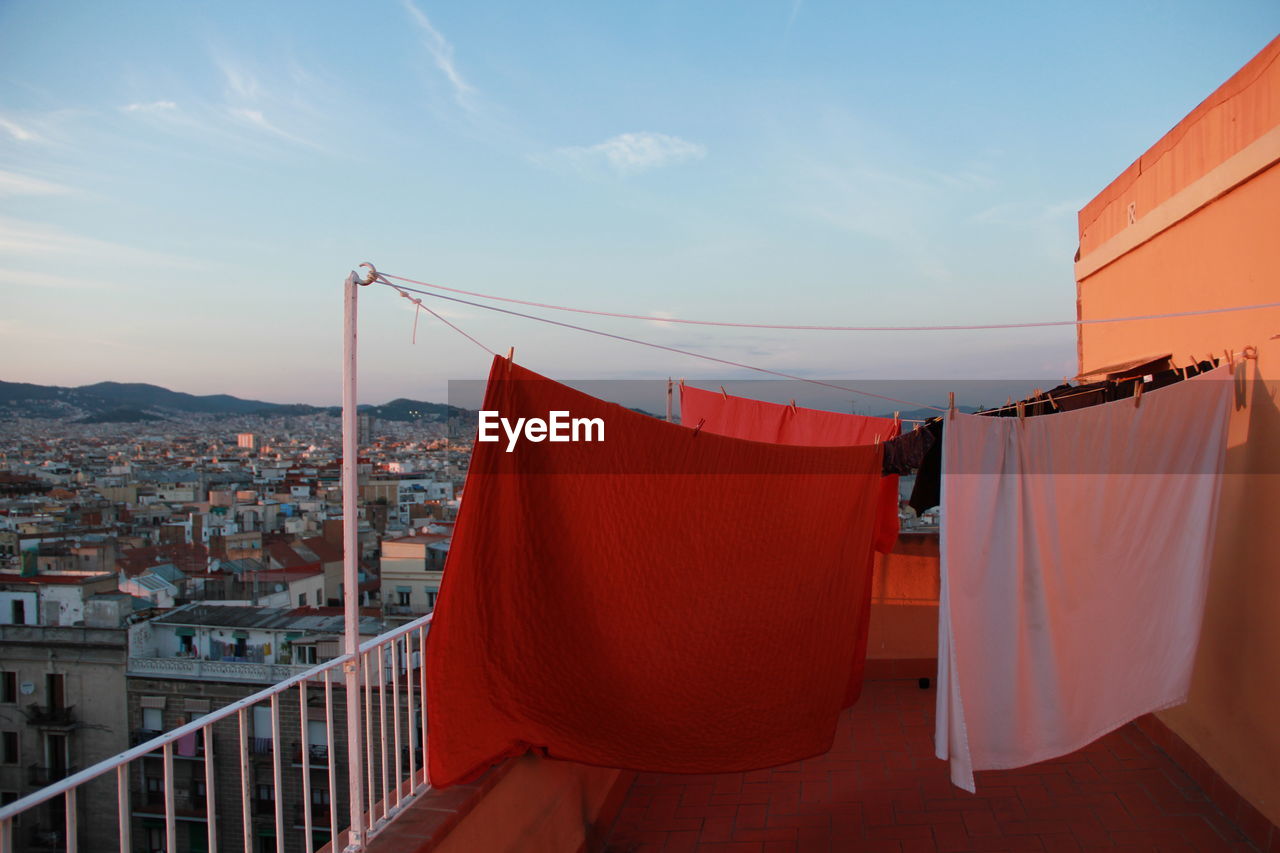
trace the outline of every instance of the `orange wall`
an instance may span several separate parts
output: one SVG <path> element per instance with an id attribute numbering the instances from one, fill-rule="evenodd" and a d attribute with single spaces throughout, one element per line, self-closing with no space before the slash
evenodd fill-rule
<path id="1" fill-rule="evenodd" d="M 542 853 L 562 853 L 580 850 L 598 840 L 595 825 L 615 783 L 626 776 L 623 771 L 542 759 L 530 754 L 511 760 L 512 766 L 503 777 L 435 848 L 440 853 Z"/>
<path id="2" fill-rule="evenodd" d="M 1236 368 L 1237 405 L 1231 416 L 1226 470 L 1205 614 L 1189 702 L 1158 715 L 1233 787 L 1273 822 L 1280 823 L 1280 408 L 1280 312 L 1279 308 L 1196 317 L 1079 327 L 1080 372 L 1146 355 L 1171 352 L 1177 365 L 1212 352 L 1256 346 L 1260 357 Z M 1280 301 L 1280 62 L 1279 38 L 1177 126 L 1081 212 L 1081 255 L 1076 266 L 1081 319 L 1173 312 Z M 1129 203 L 1137 216 L 1128 222 Z"/>
<path id="3" fill-rule="evenodd" d="M 936 659 L 939 582 L 939 554 L 937 534 L 919 534 L 903 533 L 891 553 L 877 556 L 874 572 L 868 646 L 868 658 L 884 660 L 913 660 Z M 873 677 L 874 669 L 867 673 Z"/>

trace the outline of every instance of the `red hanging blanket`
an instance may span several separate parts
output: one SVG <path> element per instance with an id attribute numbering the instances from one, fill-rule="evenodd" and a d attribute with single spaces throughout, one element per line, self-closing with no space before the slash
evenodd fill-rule
<path id="1" fill-rule="evenodd" d="M 681 421 L 685 425 L 740 439 L 786 445 L 820 447 L 869 445 L 900 435 L 900 422 L 895 419 L 845 414 L 755 400 L 704 390 L 681 384 Z M 889 554 L 896 542 L 900 526 L 898 511 L 898 475 L 888 475 L 880 479 L 873 541 L 866 554 L 866 596 L 870 598 L 876 551 Z M 846 689 L 845 706 L 853 705 L 861 694 L 868 642 L 869 620 L 865 619 L 849 626 L 855 632 L 856 650 Z"/>
<path id="2" fill-rule="evenodd" d="M 681 384 L 681 423 L 721 435 L 754 441 L 803 446 L 843 446 L 866 445 L 898 436 L 902 426 L 896 419 L 845 414 L 754 400 L 696 388 Z M 898 475 L 888 475 L 882 479 L 874 548 L 881 553 L 890 553 L 896 541 L 900 525 L 898 514 Z"/>
<path id="3" fill-rule="evenodd" d="M 604 422 L 604 441 L 477 442 L 427 645 L 428 757 L 432 785 L 445 786 L 472 778 L 497 761 L 537 747 L 553 757 L 612 767 L 665 772 L 732 772 L 784 764 L 825 752 L 830 747 L 858 647 L 869 612 L 869 553 L 879 490 L 880 447 L 791 447 L 742 441 L 674 425 L 598 400 L 495 357 L 483 408 L 506 418 L 547 418 L 556 410 Z"/>

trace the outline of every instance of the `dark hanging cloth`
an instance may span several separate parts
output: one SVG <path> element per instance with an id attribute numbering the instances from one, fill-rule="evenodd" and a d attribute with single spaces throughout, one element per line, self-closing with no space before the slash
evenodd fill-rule
<path id="1" fill-rule="evenodd" d="M 1153 391 L 1174 384 L 1183 380 L 1183 375 L 1181 371 L 1176 369 L 1170 369 L 1168 370 L 1160 371 L 1152 375 L 1152 381 L 1146 384 L 1144 389 L 1144 393 Z"/>
<path id="2" fill-rule="evenodd" d="M 1072 411 L 1097 405 L 1115 398 L 1111 396 L 1114 382 L 1106 381 L 1100 381 L 1076 386 L 1064 384 L 1051 389 L 1048 393 L 1061 411 Z"/>
<path id="3" fill-rule="evenodd" d="M 885 475 L 896 474 L 900 475 L 909 474 L 921 467 L 925 456 L 935 442 L 935 434 L 924 425 L 904 434 L 884 441 L 883 471 Z"/>
<path id="4" fill-rule="evenodd" d="M 914 485 L 908 504 L 920 515 L 940 503 L 943 420 L 939 419 L 928 423 L 920 429 L 929 431 L 932 437 L 932 444 L 925 452 L 917 471 Z"/>

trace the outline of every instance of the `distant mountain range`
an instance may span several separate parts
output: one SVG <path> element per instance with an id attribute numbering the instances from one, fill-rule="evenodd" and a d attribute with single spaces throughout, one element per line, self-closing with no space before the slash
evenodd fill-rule
<path id="1" fill-rule="evenodd" d="M 294 416 L 320 414 L 339 416 L 340 407 L 320 407 L 301 404 L 281 404 L 240 398 L 224 394 L 199 396 L 175 391 L 151 384 L 106 382 L 76 387 L 65 387 L 0 381 L 0 419 L 27 418 L 48 418 L 87 423 L 128 423 L 165 420 L 184 415 Z M 386 421 L 442 421 L 469 414 L 469 410 L 444 404 L 400 398 L 379 406 L 363 405 L 358 408 Z"/>

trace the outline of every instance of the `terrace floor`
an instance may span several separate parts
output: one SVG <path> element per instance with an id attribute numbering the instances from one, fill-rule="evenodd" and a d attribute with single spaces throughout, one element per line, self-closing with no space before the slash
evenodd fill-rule
<path id="1" fill-rule="evenodd" d="M 769 853 L 821 851 L 1075 851 L 1079 850 L 1248 851 L 1256 849 L 1179 767 L 1132 723 L 1071 755 L 1021 769 L 978 772 L 976 796 L 951 785 L 946 763 L 933 757 L 934 688 L 920 689 L 915 681 L 867 681 L 861 701 L 842 716 L 833 748 L 825 755 L 792 765 L 745 773 L 700 776 L 639 774 L 623 802 L 605 848 L 608 853 Z"/>

